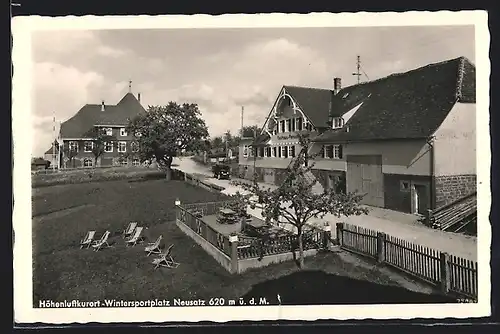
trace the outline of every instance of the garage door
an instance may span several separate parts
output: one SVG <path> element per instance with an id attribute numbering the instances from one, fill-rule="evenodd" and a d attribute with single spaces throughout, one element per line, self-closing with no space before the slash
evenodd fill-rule
<path id="1" fill-rule="evenodd" d="M 265 183 L 274 184 L 275 182 L 275 173 L 274 169 L 266 168 L 265 170 L 264 168 L 264 173 L 263 178 Z"/>
<path id="2" fill-rule="evenodd" d="M 346 177 L 347 189 L 348 192 L 357 191 L 365 195 L 362 201 L 363 204 L 379 207 L 384 207 L 383 173 L 382 172 L 382 159 L 381 155 L 358 155 L 360 156 L 347 155 L 347 173 Z"/>

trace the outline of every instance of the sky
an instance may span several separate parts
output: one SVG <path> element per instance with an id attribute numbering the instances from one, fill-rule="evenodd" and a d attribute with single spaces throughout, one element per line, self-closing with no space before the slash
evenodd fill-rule
<path id="1" fill-rule="evenodd" d="M 244 105 L 244 125 L 262 125 L 283 85 L 292 85 L 333 89 L 333 77 L 341 77 L 343 87 L 356 84 L 356 58 L 360 56 L 362 73 L 361 80 L 367 81 L 406 71 L 429 64 L 463 56 L 475 63 L 474 26 L 418 26 L 404 27 L 254 28 L 227 29 L 164 29 L 35 31 L 32 35 L 33 82 L 32 113 L 34 136 L 32 155 L 41 156 L 48 149 L 53 138 L 53 115 L 60 123 L 72 117 L 86 103 L 98 104 L 103 100 L 108 104 L 116 104 L 128 91 L 128 81 L 132 80 L 132 94 L 140 93 L 142 106 L 164 105 L 171 101 L 197 103 L 212 137 L 229 130 L 235 134 L 241 128 L 241 110 Z"/>

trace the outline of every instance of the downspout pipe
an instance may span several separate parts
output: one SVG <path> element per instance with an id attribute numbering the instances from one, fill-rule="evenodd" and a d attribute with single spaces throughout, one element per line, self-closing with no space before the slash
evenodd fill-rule
<path id="1" fill-rule="evenodd" d="M 435 138 L 436 137 L 432 136 L 427 139 L 427 143 L 429 147 L 430 161 L 430 167 L 429 165 L 430 171 L 430 198 L 431 202 L 430 205 L 430 209 L 433 210 L 436 208 L 436 191 L 435 186 L 436 188 L 435 175 L 435 151 L 434 142 Z"/>

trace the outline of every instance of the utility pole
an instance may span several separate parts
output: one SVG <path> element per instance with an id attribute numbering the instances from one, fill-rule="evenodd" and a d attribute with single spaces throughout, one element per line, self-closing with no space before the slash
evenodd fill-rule
<path id="1" fill-rule="evenodd" d="M 360 83 L 360 79 L 361 73 L 360 74 L 361 62 L 359 54 L 357 57 L 357 70 L 354 74 L 353 72 L 352 75 L 357 76 L 357 81 L 358 85 Z"/>
<path id="2" fill-rule="evenodd" d="M 53 172 L 55 171 L 56 157 L 56 151 L 55 153 L 56 147 L 55 148 L 57 139 L 56 134 L 56 125 L 55 110 L 53 113 L 53 136 L 54 140 L 52 143 L 52 159 L 51 164 L 52 162 L 52 168 Z"/>
<path id="3" fill-rule="evenodd" d="M 244 122 L 244 106 L 242 106 L 241 109 L 241 136 L 240 134 L 241 138 L 243 138 L 243 134 Z"/>

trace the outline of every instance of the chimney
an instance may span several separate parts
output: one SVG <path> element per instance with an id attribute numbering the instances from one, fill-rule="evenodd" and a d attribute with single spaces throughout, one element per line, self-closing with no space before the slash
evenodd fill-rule
<path id="1" fill-rule="evenodd" d="M 336 78 L 338 77 L 334 78 L 334 93 L 335 95 L 338 94 L 341 89 L 341 78 Z"/>
<path id="2" fill-rule="evenodd" d="M 101 106 L 101 111 L 105 111 L 105 103 L 103 99 Z"/>
<path id="3" fill-rule="evenodd" d="M 139 103 L 140 101 L 141 103 L 141 95 L 142 94 L 138 93 L 138 99 L 137 97 Z"/>

